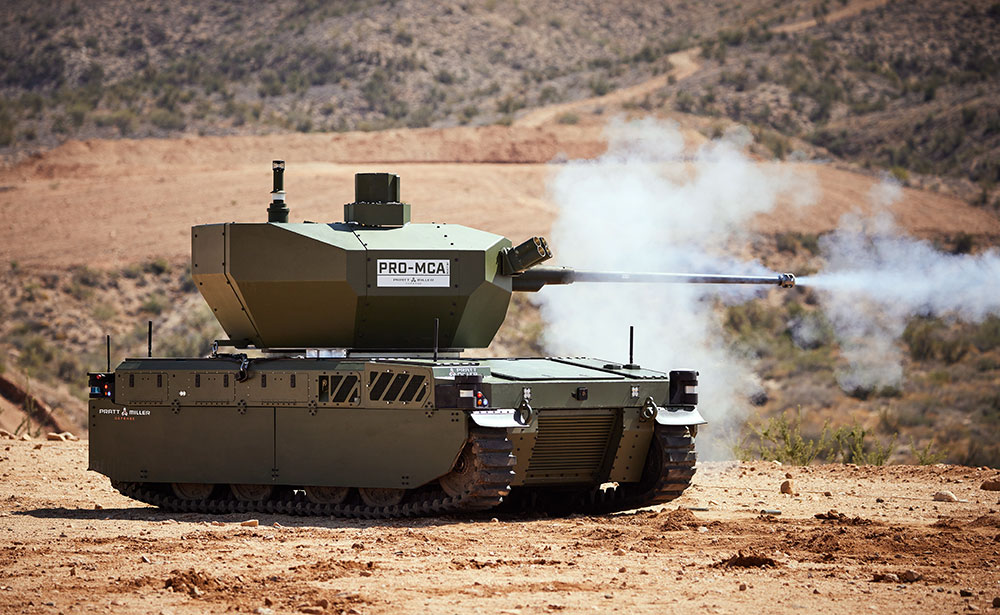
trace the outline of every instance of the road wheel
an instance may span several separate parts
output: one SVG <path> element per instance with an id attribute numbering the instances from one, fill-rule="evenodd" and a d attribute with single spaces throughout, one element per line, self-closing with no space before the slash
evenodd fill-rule
<path id="1" fill-rule="evenodd" d="M 395 506 L 401 502 L 406 492 L 406 489 L 390 488 L 360 488 L 359 493 L 363 502 L 367 505 L 373 507 Z"/>
<path id="2" fill-rule="evenodd" d="M 351 489 L 344 487 L 314 486 L 305 488 L 307 498 L 312 502 L 318 504 L 324 504 L 339 505 L 345 501 Z"/>
<path id="3" fill-rule="evenodd" d="M 230 489 L 232 493 L 237 500 L 249 502 L 257 502 L 265 500 L 270 496 L 273 490 L 273 486 L 260 484 L 231 484 Z"/>
<path id="4" fill-rule="evenodd" d="M 172 483 L 171 487 L 175 495 L 182 500 L 195 501 L 205 500 L 210 496 L 214 488 L 214 485 L 205 483 Z"/>

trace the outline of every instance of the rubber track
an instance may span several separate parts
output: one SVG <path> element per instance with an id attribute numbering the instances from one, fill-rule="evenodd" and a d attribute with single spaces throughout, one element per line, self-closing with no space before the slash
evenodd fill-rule
<path id="1" fill-rule="evenodd" d="M 319 504 L 309 501 L 304 494 L 276 489 L 272 498 L 258 502 L 248 502 L 235 499 L 227 488 L 224 496 L 210 497 L 204 500 L 183 500 L 174 495 L 169 484 L 112 481 L 112 486 L 126 496 L 170 511 L 217 514 L 257 512 L 309 516 L 328 516 L 375 519 L 423 516 L 484 510 L 496 507 L 509 492 L 515 460 L 512 453 L 513 447 L 504 430 L 475 428 L 470 431 L 468 443 L 478 460 L 475 480 L 466 492 L 456 497 L 450 497 L 434 483 L 433 489 L 409 491 L 399 505 L 371 507 L 362 502 L 337 504 Z"/>

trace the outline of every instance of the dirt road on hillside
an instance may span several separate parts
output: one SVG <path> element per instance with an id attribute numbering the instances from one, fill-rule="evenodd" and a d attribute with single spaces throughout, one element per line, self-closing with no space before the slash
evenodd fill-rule
<path id="1" fill-rule="evenodd" d="M 499 127 L 260 137 L 212 137 L 169 140 L 72 142 L 0 173 L 0 261 L 45 268 L 82 264 L 101 267 L 118 267 L 162 256 L 179 262 L 189 258 L 191 225 L 229 221 L 264 221 L 269 200 L 271 158 L 286 158 L 288 163 L 285 181 L 292 221 L 340 221 L 343 217 L 342 204 L 353 199 L 353 174 L 360 171 L 387 170 L 401 174 L 403 199 L 413 205 L 413 219 L 418 222 L 443 221 L 489 230 L 518 240 L 533 234 L 547 235 L 559 210 L 548 190 L 550 177 L 560 169 L 559 160 L 596 157 L 607 149 L 600 124 L 568 127 Z M 867 209 L 868 193 L 877 178 L 813 163 L 785 163 L 784 168 L 814 188 L 815 206 L 800 209 L 787 200 L 774 211 L 757 219 L 755 229 L 768 233 L 791 231 L 819 233 L 835 229 L 844 212 Z M 990 213 L 943 194 L 906 189 L 902 200 L 892 207 L 902 227 L 917 235 L 967 232 L 1000 237 L 1000 221 Z M 690 128 L 681 129 L 691 145 L 704 139 Z M 670 162 L 680 172 L 686 172 L 687 162 Z"/>
<path id="2" fill-rule="evenodd" d="M 996 472 L 957 467 L 780 467 L 770 463 L 700 465 L 693 489 L 672 505 L 615 516 L 555 518 L 491 515 L 392 521 L 352 521 L 272 515 L 256 516 L 258 527 L 243 527 L 249 516 L 165 513 L 117 495 L 104 477 L 86 471 L 87 442 L 0 442 L 0 613 L 50 614 L 83 612 L 192 614 L 232 612 L 389 614 L 402 613 L 660 613 L 676 611 L 718 613 L 944 613 L 992 610 L 992 601 L 1000 595 L 1000 493 L 979 489 Z M 942 489 L 953 492 L 961 502 L 934 502 L 931 496 Z M 794 495 L 781 495 L 778 487 L 790 474 Z M 760 509 L 780 509 L 779 516 L 760 516 Z M 692 512 L 677 506 L 709 509 Z"/>

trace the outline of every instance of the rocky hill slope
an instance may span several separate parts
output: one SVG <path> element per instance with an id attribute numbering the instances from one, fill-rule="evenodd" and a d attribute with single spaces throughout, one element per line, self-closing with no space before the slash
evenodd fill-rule
<path id="1" fill-rule="evenodd" d="M 827 155 L 888 169 L 905 179 L 912 174 L 946 175 L 965 180 L 962 197 L 996 208 L 1000 132 L 997 103 L 1000 80 L 1000 5 L 993 0 L 894 2 L 871 0 L 798 0 L 777 5 L 761 1 L 711 4 L 674 0 L 658 4 L 544 1 L 508 6 L 492 0 L 478 0 L 452 5 L 406 1 L 323 4 L 304 0 L 247 7 L 238 2 L 101 2 L 42 4 L 16 0 L 0 7 L 0 153 L 15 157 L 74 138 L 254 134 L 510 123 L 541 107 L 586 99 L 638 86 L 628 100 L 616 100 L 608 107 L 686 111 L 754 126 L 775 155 L 785 156 L 800 138 L 820 146 Z M 580 119 L 569 110 L 553 118 L 570 124 Z"/>

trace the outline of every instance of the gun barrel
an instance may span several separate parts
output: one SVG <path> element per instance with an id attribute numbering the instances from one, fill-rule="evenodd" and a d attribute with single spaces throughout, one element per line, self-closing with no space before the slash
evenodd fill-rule
<path id="1" fill-rule="evenodd" d="M 702 284 L 747 284 L 776 285 L 787 289 L 795 285 L 795 276 L 789 272 L 770 276 L 748 276 L 708 274 L 657 273 L 602 272 L 553 267 L 534 267 L 514 277 L 512 283 L 513 291 L 536 292 L 548 284 L 570 284 L 576 282 L 605 283 L 662 283 L 683 284 L 687 283 Z"/>

